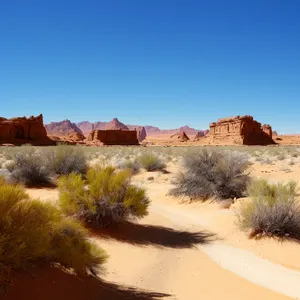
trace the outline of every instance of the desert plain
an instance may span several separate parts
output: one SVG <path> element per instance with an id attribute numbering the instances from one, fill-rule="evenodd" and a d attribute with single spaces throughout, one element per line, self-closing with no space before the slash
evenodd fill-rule
<path id="1" fill-rule="evenodd" d="M 116 146 L 104 147 L 69 146 L 82 148 L 91 166 L 101 164 L 117 165 L 122 159 L 133 159 L 145 152 L 152 152 L 167 164 L 165 170 L 150 172 L 142 170 L 132 177 L 132 182 L 136 185 L 144 188 L 151 202 L 148 216 L 140 220 L 126 223 L 109 229 L 105 228 L 92 233 L 90 238 L 108 252 L 109 258 L 98 275 L 98 279 L 91 277 L 81 278 L 59 271 L 55 268 L 33 271 L 33 273 L 17 276 L 14 281 L 14 288 L 10 289 L 3 299 L 8 300 L 26 299 L 30 300 L 47 299 L 108 299 L 219 299 L 225 297 L 229 299 L 300 299 L 300 269 L 299 242 L 266 237 L 258 239 L 249 239 L 249 234 L 241 231 L 237 224 L 236 212 L 241 202 L 248 198 L 235 199 L 231 205 L 226 207 L 213 199 L 202 201 L 193 201 L 186 197 L 177 197 L 169 195 L 174 179 L 179 172 L 183 170 L 182 159 L 191 152 L 196 153 L 205 147 L 210 149 L 214 148 L 241 153 L 251 162 L 247 171 L 252 178 L 263 178 L 275 183 L 293 180 L 297 181 L 300 175 L 300 147 L 291 145 L 261 146 L 183 146 L 121 147 Z M 27 188 L 28 193 L 34 198 L 55 203 L 58 198 L 58 188 Z M 7 164 L 5 153 L 21 151 L 21 147 L 0 147 L 2 169 Z"/>

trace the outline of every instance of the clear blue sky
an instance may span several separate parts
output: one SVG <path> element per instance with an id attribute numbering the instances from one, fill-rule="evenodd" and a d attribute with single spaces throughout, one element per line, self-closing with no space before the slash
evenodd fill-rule
<path id="1" fill-rule="evenodd" d="M 158 125 L 163 128 L 171 128 L 187 124 L 197 128 L 207 128 L 209 123 L 217 118 L 240 114 L 251 114 L 259 121 L 270 124 L 280 132 L 300 132 L 300 0 L 81 0 L 1 0 L 0 8 L 0 115 L 7 117 L 44 113 L 45 122 L 56 121 L 68 118 L 75 122 L 83 120 L 102 121 L 117 117 L 125 123 Z"/>

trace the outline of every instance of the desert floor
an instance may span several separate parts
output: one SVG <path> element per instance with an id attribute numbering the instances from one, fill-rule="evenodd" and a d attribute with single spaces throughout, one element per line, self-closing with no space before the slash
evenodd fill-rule
<path id="1" fill-rule="evenodd" d="M 212 201 L 190 203 L 187 199 L 180 199 L 168 195 L 174 177 L 181 169 L 180 158 L 172 158 L 172 153 L 167 168 L 168 173 L 142 171 L 133 177 L 133 182 L 146 188 L 151 202 L 149 215 L 142 220 L 125 224 L 110 231 L 102 230 L 93 233 L 92 238 L 109 252 L 109 259 L 100 275 L 101 283 L 71 279 L 72 276 L 57 274 L 52 270 L 21 281 L 16 280 L 17 287 L 6 299 L 47 299 L 184 299 L 189 300 L 216 299 L 300 299 L 300 245 L 295 242 L 270 239 L 250 240 L 246 233 L 240 231 L 236 224 L 236 210 L 243 199 L 239 199 L 228 209 L 221 208 L 219 204 Z M 300 173 L 300 152 L 295 148 L 282 156 L 277 150 L 276 155 L 269 155 L 267 147 L 252 156 L 252 164 L 249 170 L 251 176 L 265 178 L 272 181 L 298 180 Z M 59 195 L 56 189 L 28 189 L 29 194 L 44 201 L 55 201 Z M 52 282 L 53 289 L 45 294 L 49 281 Z M 97 157 L 95 154 L 93 163 L 96 163 Z"/>

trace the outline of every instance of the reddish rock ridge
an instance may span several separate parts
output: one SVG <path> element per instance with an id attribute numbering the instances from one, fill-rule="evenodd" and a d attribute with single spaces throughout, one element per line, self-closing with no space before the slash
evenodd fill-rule
<path id="1" fill-rule="evenodd" d="M 149 135 L 153 134 L 158 133 L 161 131 L 158 127 L 154 126 L 146 125 L 148 126 L 144 126 L 145 128 L 146 134 Z"/>
<path id="2" fill-rule="evenodd" d="M 83 135 L 82 131 L 79 129 L 75 123 L 71 123 L 71 121 L 66 119 L 60 122 L 52 122 L 49 124 L 45 125 L 46 130 L 49 136 L 50 135 L 54 135 L 63 136 L 67 135 L 71 133 L 76 133 L 76 132 L 82 135 Z"/>
<path id="3" fill-rule="evenodd" d="M 139 145 L 138 139 L 137 136 L 137 131 L 133 130 L 134 131 L 126 130 L 93 130 L 89 135 L 87 139 L 88 142 L 91 142 L 97 145 Z"/>
<path id="4" fill-rule="evenodd" d="M 142 127 L 145 131 L 147 137 L 149 135 L 162 134 L 175 134 L 178 132 L 184 131 L 188 135 L 196 135 L 199 131 L 204 133 L 205 136 L 208 130 L 198 130 L 190 127 L 186 125 L 176 129 L 166 129 L 162 130 L 155 126 L 145 125 L 147 126 L 138 125 L 124 124 L 116 118 L 109 122 L 96 122 L 92 123 L 88 121 L 79 122 L 75 125 L 79 128 L 86 137 L 91 131 L 98 129 L 98 130 L 115 129 L 128 130 L 134 130 L 136 127 L 136 130 L 141 132 L 140 136 L 143 138 L 144 133 Z"/>
<path id="5" fill-rule="evenodd" d="M 28 118 L 24 117 L 14 118 L 8 119 L 0 117 L 0 144 L 7 144 L 20 145 L 24 144 L 41 145 L 53 145 L 56 143 L 48 138 L 46 130 L 43 123 L 43 118 L 42 114 L 36 117 L 32 116 Z"/>
<path id="6" fill-rule="evenodd" d="M 275 144 L 275 143 L 270 135 L 271 125 L 265 125 L 264 129 L 260 122 L 254 120 L 252 116 L 236 116 L 234 117 L 224 118 L 220 119 L 216 122 L 210 124 L 210 130 L 208 136 L 212 143 L 232 144 L 255 145 L 262 145 Z"/>
<path id="7" fill-rule="evenodd" d="M 160 129 L 156 127 L 153 128 L 157 128 L 157 130 L 149 131 L 147 128 L 150 126 L 145 126 L 146 131 L 148 136 L 160 134 L 164 134 L 173 135 L 183 131 L 189 136 L 194 136 L 198 133 L 196 132 L 203 132 L 203 133 L 205 136 L 208 132 L 208 130 L 198 130 L 194 128 L 192 128 L 187 125 L 186 125 L 176 129 Z"/>
<path id="8" fill-rule="evenodd" d="M 91 123 L 88 121 L 84 121 L 76 124 L 78 128 L 82 131 L 82 133 L 86 136 L 94 130 L 98 129 L 99 130 L 104 130 L 106 125 L 109 122 L 97 122 Z"/>
<path id="9" fill-rule="evenodd" d="M 129 129 L 126 125 L 122 123 L 116 118 L 113 119 L 105 125 L 105 130 L 129 130 Z"/>
<path id="10" fill-rule="evenodd" d="M 175 139 L 181 142 L 185 142 L 189 140 L 189 138 L 185 132 L 183 131 L 180 132 L 173 135 L 171 135 L 171 139 Z"/>

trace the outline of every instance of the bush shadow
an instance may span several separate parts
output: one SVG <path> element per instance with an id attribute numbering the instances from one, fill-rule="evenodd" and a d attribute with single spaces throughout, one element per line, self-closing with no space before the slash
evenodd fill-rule
<path id="1" fill-rule="evenodd" d="M 191 248 L 197 245 L 207 244 L 217 239 L 215 234 L 205 231 L 192 232 L 186 231 L 179 231 L 168 227 L 148 225 L 128 222 L 126 222 L 106 228 L 90 228 L 91 233 L 103 239 L 113 239 L 119 241 L 141 246 L 146 245 L 150 245 L 158 247 L 179 248 Z"/>
<path id="2" fill-rule="evenodd" d="M 146 300 L 167 299 L 172 295 L 167 294 L 143 290 L 130 287 L 121 286 L 117 284 L 104 281 L 98 278 L 93 276 L 77 277 L 71 274 L 64 272 L 57 268 L 47 268 L 45 269 L 40 269 L 31 274 L 27 273 L 18 273 L 15 277 L 13 285 L 4 294 L 0 295 L 0 298 L 4 300 L 42 300 L 63 300 L 67 299 L 78 300 Z"/>

